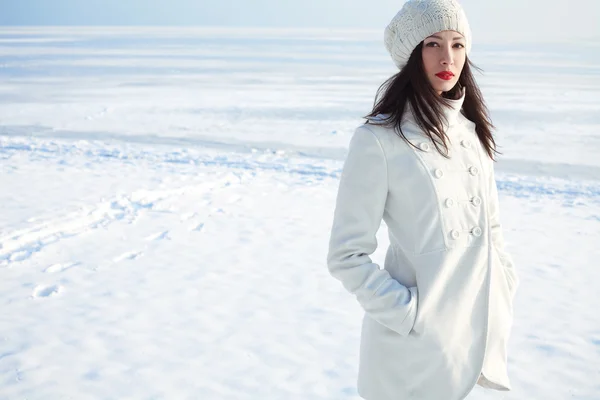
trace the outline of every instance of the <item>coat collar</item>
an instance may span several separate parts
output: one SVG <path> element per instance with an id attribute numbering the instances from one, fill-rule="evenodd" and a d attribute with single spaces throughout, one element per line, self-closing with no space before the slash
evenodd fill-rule
<path id="1" fill-rule="evenodd" d="M 459 98 L 455 99 L 449 99 L 450 103 L 448 107 L 443 107 L 443 112 L 448 122 L 448 123 L 443 125 L 446 127 L 451 127 L 455 125 L 458 121 L 461 114 L 461 110 L 465 99 L 466 91 L 463 86 L 462 92 Z M 384 122 L 389 116 L 389 114 L 379 114 L 375 116 L 366 118 L 371 122 L 376 124 Z M 409 103 L 406 110 L 403 120 L 408 121 L 415 123 L 416 121 L 414 116 L 412 112 L 412 108 Z"/>

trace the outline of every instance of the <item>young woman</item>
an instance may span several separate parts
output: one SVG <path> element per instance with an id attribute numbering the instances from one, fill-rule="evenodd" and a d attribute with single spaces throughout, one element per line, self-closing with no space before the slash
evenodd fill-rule
<path id="1" fill-rule="evenodd" d="M 507 345 L 513 318 L 513 298 L 518 285 L 518 279 L 511 256 L 506 252 L 499 218 L 498 199 L 493 163 L 496 152 L 491 123 L 480 91 L 473 77 L 468 56 L 471 46 L 471 33 L 465 13 L 455 0 L 408 0 L 385 30 L 385 46 L 400 71 L 383 84 L 377 95 L 378 99 L 366 122 L 353 132 L 340 180 L 327 258 L 328 269 L 359 302 L 365 312 L 361 332 L 358 392 L 366 400 L 463 400 L 476 385 L 498 390 L 511 390 L 507 372 Z M 369 257 L 377 248 L 376 236 L 383 217 L 388 228 L 389 242 L 383 270 Z"/>

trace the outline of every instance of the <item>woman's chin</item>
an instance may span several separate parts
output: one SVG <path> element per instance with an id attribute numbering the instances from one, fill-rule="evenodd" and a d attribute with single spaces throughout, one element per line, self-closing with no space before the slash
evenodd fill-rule
<path id="1" fill-rule="evenodd" d="M 446 92 L 447 92 L 454 88 L 457 82 L 453 80 L 452 81 L 444 82 L 438 82 L 434 85 L 433 86 L 437 93 Z"/>

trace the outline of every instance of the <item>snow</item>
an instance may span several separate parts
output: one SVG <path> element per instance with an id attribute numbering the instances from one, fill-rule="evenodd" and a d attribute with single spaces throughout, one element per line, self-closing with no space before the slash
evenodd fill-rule
<path id="1" fill-rule="evenodd" d="M 355 389 L 361 311 L 356 301 L 327 273 L 325 257 L 338 180 L 351 132 L 370 108 L 377 86 L 394 72 L 377 32 L 316 30 L 308 32 L 266 30 L 133 28 L 31 28 L 0 28 L 0 278 L 0 399 L 359 399 Z M 514 388 L 512 392 L 493 392 L 477 387 L 468 400 L 515 399 L 600 400 L 600 272 L 600 68 L 598 46 L 574 43 L 568 46 L 474 46 L 473 60 L 485 71 L 478 77 L 494 119 L 502 154 L 496 168 L 505 235 L 522 281 L 515 303 L 515 323 L 510 343 L 509 370 Z M 383 223 L 374 260 L 383 262 L 388 233 Z"/>

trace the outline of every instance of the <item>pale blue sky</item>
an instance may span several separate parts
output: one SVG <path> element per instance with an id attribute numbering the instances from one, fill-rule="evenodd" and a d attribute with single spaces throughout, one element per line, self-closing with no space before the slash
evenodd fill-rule
<path id="1" fill-rule="evenodd" d="M 217 26 L 307 27 L 382 28 L 402 6 L 402 0 L 191 0 L 0 0 L 0 25 L 184 25 Z M 600 38 L 600 0 L 462 0 L 474 32 L 481 41 L 519 40 L 530 41 L 591 37 Z"/>

